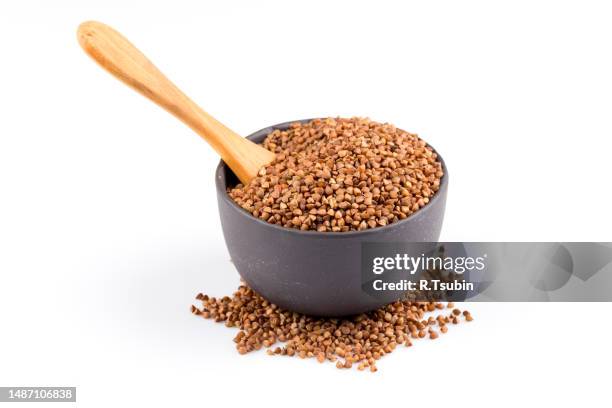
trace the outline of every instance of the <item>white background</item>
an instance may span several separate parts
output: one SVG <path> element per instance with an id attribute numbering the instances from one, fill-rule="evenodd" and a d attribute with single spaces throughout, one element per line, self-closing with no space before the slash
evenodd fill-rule
<path id="1" fill-rule="evenodd" d="M 102 71 L 79 49 L 74 32 L 81 21 L 93 18 L 113 25 L 140 47 L 158 66 L 206 110 L 244 136 L 265 126 L 293 119 L 327 116 L 368 116 L 420 134 L 444 156 L 450 172 L 450 189 L 442 240 L 559 241 L 611 241 L 610 153 L 612 132 L 612 8 L 604 1 L 549 1 L 309 2 L 266 1 L 134 3 L 107 0 L 98 2 L 38 1 L 2 2 L 0 10 L 0 385 L 77 385 L 79 407 L 220 405 L 309 406 L 572 405 L 607 406 L 612 337 L 609 304 L 470 304 L 476 321 L 452 329 L 438 341 L 420 341 L 381 360 L 377 374 L 348 371 L 310 361 L 267 357 L 263 352 L 241 357 L 234 351 L 233 331 L 190 315 L 189 307 L 199 290 L 217 296 L 231 293 L 239 282 L 225 248 L 216 211 L 213 171 L 218 159 L 211 148 L 182 124 Z"/>

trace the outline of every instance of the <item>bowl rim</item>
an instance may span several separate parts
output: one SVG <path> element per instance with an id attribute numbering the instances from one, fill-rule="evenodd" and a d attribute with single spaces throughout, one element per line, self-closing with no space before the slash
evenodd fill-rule
<path id="1" fill-rule="evenodd" d="M 437 154 L 437 158 L 441 164 L 444 173 L 441 180 L 439 189 L 426 205 L 421 208 L 404 219 L 380 227 L 370 228 L 360 231 L 331 232 L 329 231 L 323 232 L 290 228 L 270 223 L 254 216 L 242 208 L 231 198 L 227 192 L 227 177 L 224 175 L 226 170 L 232 171 L 221 159 L 215 170 L 215 184 L 218 196 L 234 210 L 238 213 L 254 222 L 259 224 L 263 228 L 269 228 L 283 233 L 299 235 L 305 237 L 321 237 L 338 239 L 339 238 L 351 238 L 367 236 L 391 230 L 422 216 L 430 210 L 435 202 L 444 198 L 448 185 L 448 170 L 442 157 L 435 148 L 426 142 L 428 146 Z M 246 138 L 253 141 L 266 136 L 276 129 L 285 130 L 295 123 L 307 123 L 313 120 L 326 118 L 313 118 L 288 121 L 265 127 L 247 136 Z"/>

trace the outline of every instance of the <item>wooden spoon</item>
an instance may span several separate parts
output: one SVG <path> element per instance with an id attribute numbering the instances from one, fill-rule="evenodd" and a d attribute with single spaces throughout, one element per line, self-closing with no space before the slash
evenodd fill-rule
<path id="1" fill-rule="evenodd" d="M 219 122 L 199 107 L 158 70 L 141 52 L 119 33 L 110 27 L 100 22 L 90 21 L 81 24 L 78 29 L 78 39 L 81 46 L 97 63 L 120 80 L 145 96 L 181 120 L 190 127 L 212 146 L 238 177 L 242 183 L 246 184 L 258 174 L 259 170 L 274 159 L 274 154 L 262 147 L 240 136 Z"/>

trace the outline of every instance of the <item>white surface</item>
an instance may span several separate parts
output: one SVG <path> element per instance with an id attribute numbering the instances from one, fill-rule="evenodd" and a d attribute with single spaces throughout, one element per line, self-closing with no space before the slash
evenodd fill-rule
<path id="1" fill-rule="evenodd" d="M 419 133 L 442 153 L 450 170 L 451 186 L 442 240 L 609 241 L 612 227 L 610 177 L 612 77 L 610 6 L 604 2 L 485 1 L 405 2 L 268 2 L 171 2 L 141 6 L 120 1 L 21 1 L 0 4 L 0 385 L 76 385 L 80 407 L 248 404 L 255 406 L 362 406 L 437 406 L 608 405 L 606 394 L 612 332 L 606 322 L 612 310 L 609 304 L 471 304 L 475 322 L 455 328 L 436 342 L 421 341 L 380 361 L 378 374 L 350 372 L 295 359 L 270 358 L 262 353 L 242 357 L 233 351 L 233 331 L 188 314 L 195 293 L 230 294 L 239 280 L 228 260 L 216 212 L 212 172 L 218 160 L 211 149 L 183 125 L 106 74 L 80 51 L 74 33 L 80 21 L 94 18 L 112 24 L 126 34 L 203 107 L 243 135 L 285 120 L 331 115 L 363 115 Z"/>

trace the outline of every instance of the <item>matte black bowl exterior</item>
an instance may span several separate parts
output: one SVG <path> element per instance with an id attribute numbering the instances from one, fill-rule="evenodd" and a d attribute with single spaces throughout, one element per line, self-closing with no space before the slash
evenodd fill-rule
<path id="1" fill-rule="evenodd" d="M 386 226 L 362 231 L 336 232 L 301 231 L 270 224 L 249 214 L 234 202 L 227 193 L 227 187 L 237 184 L 237 178 L 221 160 L 216 170 L 216 187 L 219 210 L 224 236 L 232 261 L 243 279 L 249 286 L 268 300 L 284 309 L 319 316 L 342 316 L 356 314 L 375 309 L 396 300 L 397 296 L 390 292 L 387 298 L 370 296 L 362 290 L 361 259 L 361 242 L 436 242 L 439 237 L 443 221 L 448 185 L 448 171 L 440 157 L 444 172 L 439 190 L 425 207 L 405 219 Z M 248 137 L 251 141 L 260 142 L 275 129 L 287 129 L 293 121 L 262 129 Z"/>

